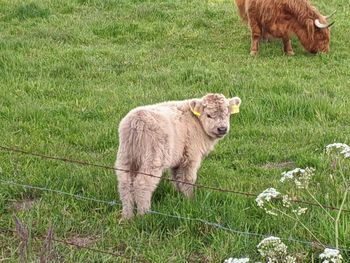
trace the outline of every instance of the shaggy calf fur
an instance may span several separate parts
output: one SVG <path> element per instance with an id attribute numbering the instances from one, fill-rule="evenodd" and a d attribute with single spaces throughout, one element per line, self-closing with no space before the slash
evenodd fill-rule
<path id="1" fill-rule="evenodd" d="M 209 94 L 200 99 L 195 99 L 180 101 L 174 101 L 139 107 L 129 112 L 122 120 L 119 127 L 119 139 L 120 143 L 117 156 L 116 168 L 133 171 L 134 172 L 117 171 L 118 183 L 118 189 L 123 207 L 122 216 L 127 219 L 133 216 L 134 205 L 136 204 L 138 213 L 142 215 L 150 209 L 152 195 L 159 182 L 164 169 L 171 168 L 172 178 L 191 183 L 196 183 L 197 173 L 203 157 L 211 151 L 218 140 L 222 138 L 228 133 L 230 126 L 229 120 L 230 114 L 237 112 L 241 101 L 238 97 L 227 99 L 222 94 Z M 175 183 L 178 190 L 188 197 L 193 196 L 193 186 L 181 183 Z M 137 173 L 137 171 L 158 176 L 153 177 Z"/>
<path id="2" fill-rule="evenodd" d="M 243 20 L 248 22 L 251 30 L 251 55 L 256 55 L 258 52 L 260 39 L 265 39 L 269 36 L 282 39 L 284 51 L 287 55 L 294 55 L 290 39 L 291 35 L 296 35 L 299 40 L 306 50 L 311 53 L 324 52 L 328 52 L 330 43 L 330 32 L 329 28 L 332 24 L 327 23 L 327 19 L 331 16 L 323 16 L 312 6 L 308 0 L 235 0 L 240 15 Z"/>

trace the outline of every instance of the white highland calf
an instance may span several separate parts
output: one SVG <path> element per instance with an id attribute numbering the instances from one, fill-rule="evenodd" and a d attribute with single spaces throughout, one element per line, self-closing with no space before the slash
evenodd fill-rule
<path id="1" fill-rule="evenodd" d="M 119 139 L 120 143 L 115 167 L 133 172 L 117 171 L 119 193 L 123 208 L 122 214 L 125 219 L 132 218 L 134 206 L 136 203 L 138 213 L 142 215 L 150 209 L 152 194 L 159 183 L 163 170 L 170 167 L 173 179 L 184 181 L 190 183 L 195 183 L 197 178 L 197 171 L 200 166 L 202 158 L 211 151 L 216 143 L 228 133 L 230 126 L 230 114 L 238 112 L 241 101 L 238 97 L 227 99 L 222 94 L 209 94 L 200 99 L 193 99 L 181 101 L 173 101 L 152 105 L 139 107 L 132 110 L 124 117 L 119 126 Z M 193 186 L 181 183 L 175 183 L 178 190 L 188 197 L 193 196 Z M 158 177 L 148 176 L 137 172 L 151 174 Z"/>

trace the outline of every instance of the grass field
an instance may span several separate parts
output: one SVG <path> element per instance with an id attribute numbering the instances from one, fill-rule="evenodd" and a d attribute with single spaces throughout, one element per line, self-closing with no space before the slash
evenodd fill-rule
<path id="1" fill-rule="evenodd" d="M 249 57 L 250 37 L 249 30 L 241 23 L 231 0 L 167 0 L 163 1 L 123 0 L 39 0 L 35 1 L 1 0 L 0 6 L 0 144 L 56 156 L 62 156 L 107 165 L 113 165 L 118 145 L 117 126 L 122 117 L 133 107 L 164 101 L 200 97 L 209 92 L 218 92 L 230 96 L 239 96 L 242 100 L 241 112 L 231 118 L 232 131 L 202 163 L 197 183 L 213 186 L 255 193 L 259 193 L 271 186 L 284 190 L 279 183 L 280 173 L 291 168 L 308 166 L 316 168 L 316 175 L 310 189 L 322 203 L 340 207 L 342 187 L 338 180 L 330 181 L 329 174 L 337 175 L 324 151 L 325 145 L 335 142 L 350 143 L 350 48 L 350 30 L 349 25 L 350 5 L 348 0 L 313 0 L 314 4 L 325 14 L 337 9 L 336 23 L 332 30 L 331 52 L 326 55 L 310 55 L 304 52 L 300 44 L 293 39 L 295 57 L 287 57 L 282 54 L 282 46 L 279 41 L 263 44 L 258 58 Z M 13 214 L 17 215 L 29 228 L 32 236 L 44 235 L 52 223 L 56 237 L 68 241 L 80 240 L 92 247 L 123 254 L 120 259 L 55 243 L 53 262 L 223 262 L 225 258 L 249 255 L 254 260 L 259 260 L 256 247 L 261 237 L 238 235 L 194 222 L 150 214 L 126 224 L 120 222 L 120 207 L 79 200 L 51 193 L 0 184 L 0 227 L 14 229 Z M 187 200 L 175 190 L 170 182 L 163 181 L 153 197 L 152 209 L 163 213 L 203 219 L 223 224 L 235 229 L 290 238 L 314 241 L 313 237 L 298 224 L 290 220 L 268 215 L 256 206 L 254 198 L 197 189 L 194 200 Z M 0 151 L 0 179 L 50 188 L 106 200 L 118 199 L 115 188 L 116 182 L 114 171 L 52 161 Z M 335 246 L 333 225 L 322 209 L 309 207 L 308 213 L 303 216 L 303 223 L 311 229 L 324 244 Z M 0 232 L 0 262 L 19 262 L 18 236 Z M 300 255 L 300 262 L 319 262 L 317 256 L 323 250 L 285 241 L 292 253 Z M 350 213 L 342 213 L 340 220 L 339 246 L 350 248 Z M 30 244 L 31 261 L 37 261 L 42 243 L 34 238 Z M 344 164 L 345 177 L 349 178 L 349 166 Z M 345 262 L 350 262 L 350 252 L 344 254 Z M 24 202 L 31 203 L 28 209 L 20 208 Z M 344 207 L 350 209 L 349 198 Z M 301 195 L 305 200 L 312 200 L 306 195 Z"/>

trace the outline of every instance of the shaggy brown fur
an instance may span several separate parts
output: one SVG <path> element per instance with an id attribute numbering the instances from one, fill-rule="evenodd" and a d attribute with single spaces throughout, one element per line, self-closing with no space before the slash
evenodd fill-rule
<path id="1" fill-rule="evenodd" d="M 329 28 L 320 29 L 315 24 L 316 18 L 323 24 L 327 24 L 325 17 L 320 14 L 307 0 L 235 0 L 240 15 L 243 20 L 248 22 L 251 30 L 252 39 L 251 50 L 251 55 L 256 55 L 258 52 L 260 39 L 269 35 L 276 38 L 280 38 L 283 40 L 284 52 L 288 55 L 294 54 L 291 44 L 290 37 L 295 34 L 306 50 L 311 53 L 324 52 L 328 52 L 330 44 L 330 33 Z"/>
<path id="2" fill-rule="evenodd" d="M 229 100 L 220 94 L 209 94 L 202 98 L 180 101 L 175 101 L 140 107 L 129 112 L 122 120 L 119 127 L 119 137 L 120 143 L 115 167 L 135 172 L 117 171 L 118 183 L 118 188 L 123 207 L 123 218 L 132 218 L 135 203 L 139 214 L 143 214 L 150 209 L 152 194 L 159 182 L 164 169 L 170 168 L 174 179 L 191 183 L 195 183 L 199 167 L 204 156 L 211 151 L 216 142 L 227 134 L 230 126 L 229 120 L 232 107 L 240 105 L 240 100 L 237 96 Z M 193 186 L 188 184 L 176 183 L 177 189 L 189 197 L 193 195 Z M 158 177 L 152 177 L 137 173 L 137 171 L 152 174 Z"/>

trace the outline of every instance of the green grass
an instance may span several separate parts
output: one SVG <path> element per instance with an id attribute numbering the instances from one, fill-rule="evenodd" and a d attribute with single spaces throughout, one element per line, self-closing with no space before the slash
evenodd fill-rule
<path id="1" fill-rule="evenodd" d="M 282 47 L 279 41 L 263 44 L 258 58 L 249 57 L 250 37 L 248 28 L 241 23 L 231 0 L 186 1 L 172 0 L 159 1 L 125 0 L 40 0 L 36 1 L 4 0 L 0 2 L 0 144 L 19 147 L 27 150 L 113 166 L 118 145 L 117 126 L 122 117 L 134 107 L 163 101 L 199 97 L 209 92 L 218 92 L 230 96 L 239 95 L 242 100 L 241 113 L 231 118 L 232 131 L 202 163 L 198 183 L 213 186 L 258 193 L 271 186 L 282 189 L 278 181 L 284 168 L 273 167 L 284 162 L 293 162 L 296 167 L 314 166 L 317 170 L 315 181 L 311 188 L 321 201 L 329 205 L 339 206 L 341 201 L 341 186 L 329 183 L 330 162 L 324 153 L 324 147 L 331 142 L 350 143 L 349 123 L 350 73 L 350 30 L 348 24 L 350 6 L 347 0 L 313 1 L 323 14 L 337 9 L 336 23 L 332 30 L 331 52 L 326 55 L 310 55 L 304 52 L 300 44 L 293 39 L 295 57 L 287 57 L 282 54 Z M 120 223 L 120 208 L 77 200 L 55 194 L 0 185 L 0 228 L 14 228 L 12 215 L 16 214 L 30 229 L 33 235 L 44 235 L 52 223 L 56 237 L 67 240 L 80 236 L 94 238 L 93 247 L 125 254 L 119 262 L 130 262 L 132 257 L 138 262 L 220 262 L 229 257 L 249 256 L 257 259 L 256 246 L 261 238 L 237 235 L 193 222 L 168 218 L 158 215 L 148 215 L 126 224 Z M 187 200 L 175 191 L 170 182 L 162 182 L 154 195 L 152 209 L 166 213 L 199 218 L 224 224 L 236 229 L 312 241 L 310 234 L 290 221 L 272 217 L 256 207 L 254 199 L 197 188 L 195 200 Z M 52 188 L 107 200 L 118 198 L 115 189 L 116 180 L 113 171 L 56 162 L 0 151 L 0 175 L 3 179 Z M 112 257 L 56 244 L 54 260 L 58 262 L 115 262 Z M 332 225 L 320 208 L 310 208 L 303 222 L 313 230 L 324 243 L 335 245 Z M 0 233 L 0 259 L 4 262 L 18 262 L 18 238 L 13 235 Z M 341 247 L 350 247 L 350 213 L 341 216 L 340 243 Z M 311 256 L 317 257 L 321 250 L 286 242 L 291 252 L 308 255 L 304 262 L 311 262 Z M 33 198 L 35 206 L 25 211 L 14 208 L 14 203 Z M 32 240 L 32 261 L 37 258 L 42 243 Z M 350 255 L 342 254 L 348 263 Z M 345 207 L 350 210 L 349 200 Z"/>

